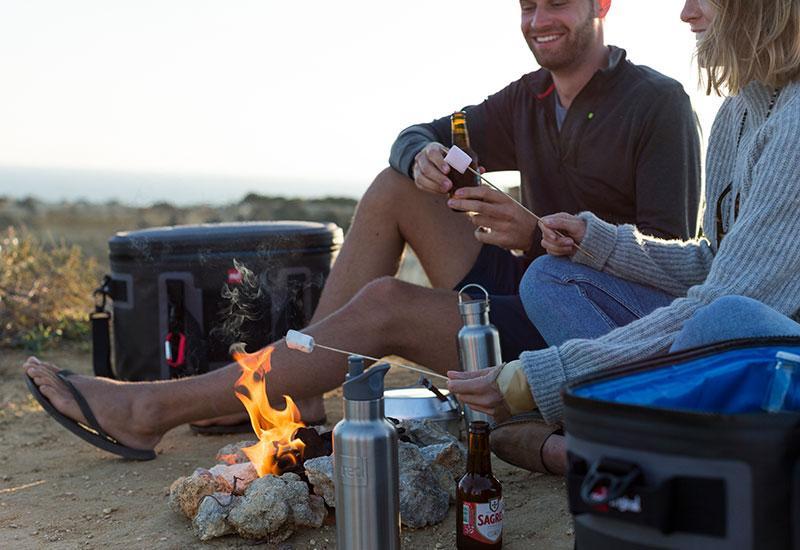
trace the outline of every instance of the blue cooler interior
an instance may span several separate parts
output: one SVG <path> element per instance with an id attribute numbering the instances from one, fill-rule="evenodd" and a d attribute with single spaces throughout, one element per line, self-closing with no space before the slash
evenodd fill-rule
<path id="1" fill-rule="evenodd" d="M 775 369 L 777 351 L 783 351 L 800 355 L 800 346 L 781 345 L 736 349 L 646 371 L 587 384 L 572 390 L 573 395 L 589 399 L 616 403 L 695 412 L 733 414 L 738 413 L 763 412 L 762 405 Z M 799 372 L 793 377 L 786 402 L 788 410 L 795 411 L 800 410 L 800 389 L 796 382 Z"/>

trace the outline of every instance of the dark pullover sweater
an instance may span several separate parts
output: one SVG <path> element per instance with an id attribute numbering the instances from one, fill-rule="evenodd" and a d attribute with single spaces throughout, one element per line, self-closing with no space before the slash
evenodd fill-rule
<path id="1" fill-rule="evenodd" d="M 688 97 L 679 83 L 649 68 L 632 64 L 622 49 L 610 47 L 609 67 L 597 72 L 574 100 L 559 132 L 555 116 L 556 95 L 550 72 L 543 69 L 527 74 L 478 105 L 465 107 L 471 143 L 486 171 L 517 170 L 521 173 L 522 203 L 539 215 L 588 211 L 613 224 L 634 223 L 642 233 L 664 238 L 690 238 L 695 236 L 700 192 L 700 151 L 696 120 Z M 415 155 L 430 141 L 451 145 L 449 115 L 429 123 L 414 125 L 402 131 L 392 147 L 390 165 L 410 177 Z M 531 258 L 544 253 L 539 243 L 541 236 L 537 234 Z"/>

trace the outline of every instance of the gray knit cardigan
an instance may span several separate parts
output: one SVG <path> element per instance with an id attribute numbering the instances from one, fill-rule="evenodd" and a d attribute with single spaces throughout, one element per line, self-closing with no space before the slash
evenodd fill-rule
<path id="1" fill-rule="evenodd" d="M 643 235 L 632 225 L 613 226 L 586 212 L 579 215 L 587 221 L 587 232 L 581 244 L 593 257 L 577 252 L 572 260 L 623 278 L 655 287 L 677 297 L 671 304 L 597 339 L 575 339 L 547 349 L 522 353 L 521 359 L 535 402 L 548 422 L 561 421 L 563 409 L 559 391 L 565 382 L 618 365 L 667 351 L 685 322 L 701 307 L 724 295 L 742 295 L 756 299 L 784 314 L 796 318 L 800 307 L 800 82 L 795 82 L 781 90 L 771 115 L 767 120 L 768 106 L 775 90 L 753 81 L 739 95 L 726 99 L 719 111 L 711 131 L 706 165 L 706 205 L 703 217 L 703 237 L 692 241 L 663 240 Z M 732 189 L 723 202 L 723 220 L 727 221 L 727 232 L 718 249 L 716 211 L 720 195 L 732 181 Z M 745 110 L 747 120 L 738 148 L 737 139 Z"/>

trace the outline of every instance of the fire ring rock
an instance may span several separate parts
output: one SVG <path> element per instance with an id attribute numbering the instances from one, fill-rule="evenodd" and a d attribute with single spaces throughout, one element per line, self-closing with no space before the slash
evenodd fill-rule
<path id="1" fill-rule="evenodd" d="M 333 456 L 324 456 L 305 461 L 304 466 L 309 482 L 314 488 L 314 493 L 322 497 L 328 506 L 335 508 L 335 493 L 333 463 Z"/>
<path id="2" fill-rule="evenodd" d="M 444 520 L 448 513 L 450 500 L 449 492 L 441 488 L 437 479 L 419 448 L 411 443 L 400 442 L 398 453 L 400 468 L 399 479 L 400 491 L 400 506 L 401 522 L 405 525 L 412 528 L 418 528 L 439 523 Z"/>
<path id="3" fill-rule="evenodd" d="M 309 494 L 308 487 L 296 474 L 288 473 L 280 477 L 269 475 L 260 478 L 252 482 L 241 499 L 233 506 L 228 515 L 228 522 L 238 534 L 246 538 L 265 539 L 272 543 L 282 542 L 292 535 L 296 527 L 321 527 L 327 512 L 321 497 Z"/>
<path id="4" fill-rule="evenodd" d="M 232 526 L 227 522 L 227 518 L 229 511 L 241 497 L 237 497 L 222 493 L 215 493 L 214 495 L 207 497 L 202 500 L 192 523 L 193 529 L 195 533 L 201 541 L 207 541 L 217 537 L 225 536 L 234 532 Z"/>
<path id="5" fill-rule="evenodd" d="M 200 504 L 204 497 L 211 495 L 217 491 L 217 482 L 214 475 L 208 470 L 199 467 L 191 476 L 178 478 L 170 487 L 170 507 L 175 511 L 183 514 L 190 519 L 194 518 Z"/>

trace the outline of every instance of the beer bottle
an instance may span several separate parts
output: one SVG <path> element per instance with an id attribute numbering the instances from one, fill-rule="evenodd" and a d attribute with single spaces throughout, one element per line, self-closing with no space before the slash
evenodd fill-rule
<path id="1" fill-rule="evenodd" d="M 458 550 L 489 549 L 500 549 L 502 544 L 503 508 L 502 489 L 498 480 L 492 475 L 489 436 L 489 424 L 483 421 L 474 421 L 469 426 L 469 444 L 466 474 L 459 480 L 457 488 L 457 526 L 456 541 Z"/>
<path id="2" fill-rule="evenodd" d="M 470 146 L 466 115 L 465 111 L 459 111 L 451 115 L 451 140 L 452 144 L 457 146 L 472 158 L 471 168 L 478 171 L 478 159 L 477 155 Z M 480 186 L 481 182 L 480 177 L 467 170 L 462 174 L 453 168 L 448 174 L 448 178 L 452 181 L 453 185 L 449 192 L 452 198 L 454 191 L 462 187 L 475 186 Z"/>

